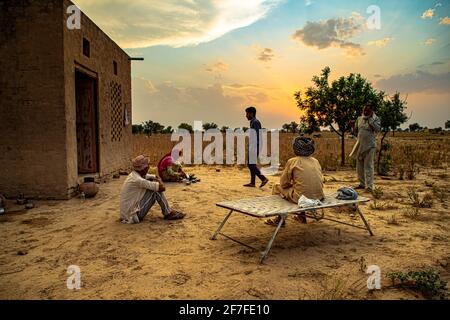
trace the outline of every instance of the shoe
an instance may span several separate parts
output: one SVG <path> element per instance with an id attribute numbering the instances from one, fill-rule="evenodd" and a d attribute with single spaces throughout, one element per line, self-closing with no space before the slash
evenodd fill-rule
<path id="1" fill-rule="evenodd" d="M 352 189 L 358 190 L 365 189 L 365 186 L 360 184 L 356 186 Z"/>
<path id="2" fill-rule="evenodd" d="M 256 186 L 255 184 L 250 183 L 245 185 L 244 186 L 244 187 L 253 188 L 257 187 Z"/>
<path id="3" fill-rule="evenodd" d="M 263 181 L 262 182 L 260 186 L 260 188 L 262 188 L 266 185 L 268 185 L 266 184 L 270 181 L 267 179 Z"/>
<path id="4" fill-rule="evenodd" d="M 173 211 L 168 215 L 163 218 L 166 220 L 179 220 L 183 219 L 186 215 L 183 213 L 175 211 Z"/>
<path id="5" fill-rule="evenodd" d="M 303 213 L 304 214 L 299 214 L 294 216 L 293 219 L 303 224 L 307 224 L 307 219 L 305 214 Z"/>
<path id="6" fill-rule="evenodd" d="M 268 225 L 276 227 L 279 225 L 281 218 L 279 217 L 275 217 L 277 218 L 267 219 L 265 222 L 266 225 Z M 282 226 L 283 227 L 285 227 L 286 223 L 286 221 L 283 221 Z"/>

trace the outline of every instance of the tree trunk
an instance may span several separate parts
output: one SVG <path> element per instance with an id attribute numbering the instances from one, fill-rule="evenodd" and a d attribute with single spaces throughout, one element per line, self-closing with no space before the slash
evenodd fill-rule
<path id="1" fill-rule="evenodd" d="M 345 152 L 345 132 L 343 132 L 341 136 L 341 166 L 345 166 L 346 155 Z"/>
<path id="2" fill-rule="evenodd" d="M 380 163 L 382 154 L 383 146 L 383 145 L 385 138 L 389 131 L 384 133 L 382 138 L 381 140 L 381 144 L 380 149 L 378 155 L 377 168 L 377 172 L 379 176 L 380 174 Z"/>

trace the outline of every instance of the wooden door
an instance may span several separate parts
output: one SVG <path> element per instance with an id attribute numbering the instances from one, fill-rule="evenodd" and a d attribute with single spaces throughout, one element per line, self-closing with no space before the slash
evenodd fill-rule
<path id="1" fill-rule="evenodd" d="M 90 77 L 80 72 L 76 72 L 76 112 L 77 142 L 78 168 L 79 174 L 93 174 L 98 172 L 98 141 L 97 100 L 97 83 L 96 79 Z"/>

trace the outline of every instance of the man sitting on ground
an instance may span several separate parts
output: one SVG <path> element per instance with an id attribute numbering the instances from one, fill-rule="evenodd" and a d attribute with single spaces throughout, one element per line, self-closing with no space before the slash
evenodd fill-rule
<path id="1" fill-rule="evenodd" d="M 121 190 L 120 214 L 122 223 L 134 224 L 142 222 L 145 217 L 156 201 L 160 206 L 165 220 L 176 220 L 185 218 L 185 214 L 170 209 L 170 208 L 164 193 L 166 189 L 162 181 L 153 175 L 148 175 L 149 165 L 149 158 L 142 155 L 133 160 L 133 172 L 127 178 Z"/>
<path id="2" fill-rule="evenodd" d="M 315 144 L 312 139 L 301 137 L 297 137 L 294 142 L 293 147 L 296 156 L 288 161 L 280 179 L 280 184 L 276 184 L 273 189 L 273 194 L 278 195 L 291 202 L 297 204 L 302 195 L 310 199 L 319 200 L 323 200 L 325 197 L 323 190 L 323 178 L 321 166 L 318 160 L 311 156 L 315 153 Z M 266 223 L 270 225 L 278 225 L 280 217 L 267 220 Z M 297 220 L 306 224 L 306 219 L 304 215 L 302 216 L 296 216 Z"/>

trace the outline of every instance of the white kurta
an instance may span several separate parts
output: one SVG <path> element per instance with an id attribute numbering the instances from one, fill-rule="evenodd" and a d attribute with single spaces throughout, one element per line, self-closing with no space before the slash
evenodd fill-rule
<path id="1" fill-rule="evenodd" d="M 356 144 L 350 156 L 355 157 L 359 159 L 365 155 L 371 149 L 376 148 L 376 135 L 380 132 L 381 126 L 380 119 L 375 114 L 371 118 L 361 117 L 357 118 L 355 129 L 359 130 L 358 131 L 358 139 Z"/>
<path id="2" fill-rule="evenodd" d="M 159 190 L 159 182 L 155 182 L 147 180 L 143 178 L 134 170 L 127 178 L 124 183 L 121 190 L 120 205 L 120 217 L 123 222 L 133 223 L 133 219 L 136 214 L 140 209 L 140 203 L 146 191 L 149 190 L 156 192 Z M 146 179 L 155 178 L 157 177 L 151 175 L 147 175 Z"/>

